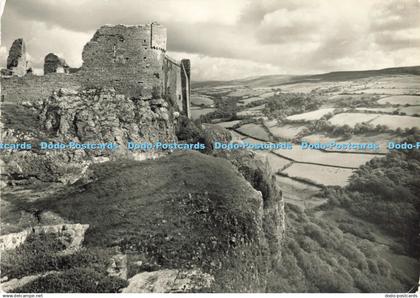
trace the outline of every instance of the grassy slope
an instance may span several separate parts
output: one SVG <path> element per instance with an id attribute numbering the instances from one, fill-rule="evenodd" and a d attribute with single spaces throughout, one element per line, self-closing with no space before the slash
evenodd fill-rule
<path id="1" fill-rule="evenodd" d="M 208 156 L 195 152 L 177 153 L 158 160 L 139 162 L 129 161 L 96 165 L 93 169 L 93 182 L 79 186 L 76 191 L 67 194 L 59 198 L 50 198 L 33 206 L 38 209 L 55 211 L 63 217 L 77 222 L 91 224 L 85 239 L 86 246 L 121 246 L 124 251 L 137 255 L 158 268 L 189 268 L 197 266 L 215 275 L 217 287 L 212 290 L 235 291 L 263 291 L 263 284 L 257 272 L 266 270 L 266 248 L 262 233 L 262 226 L 260 214 L 262 202 L 258 194 L 236 171 L 228 161 Z"/>

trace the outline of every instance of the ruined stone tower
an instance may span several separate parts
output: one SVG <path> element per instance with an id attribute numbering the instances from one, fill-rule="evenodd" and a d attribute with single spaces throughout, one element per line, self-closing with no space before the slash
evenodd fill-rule
<path id="1" fill-rule="evenodd" d="M 5 98 L 9 96 L 28 99 L 33 96 L 40 98 L 47 96 L 54 90 L 61 87 L 102 88 L 112 87 L 119 93 L 128 97 L 141 98 L 164 98 L 181 112 L 190 117 L 189 105 L 190 97 L 190 62 L 186 58 L 180 62 L 167 56 L 166 52 L 167 40 L 167 29 L 158 23 L 151 24 L 130 26 L 124 25 L 105 25 L 98 29 L 92 38 L 85 46 L 82 53 L 83 64 L 80 69 L 70 68 L 63 59 L 52 53 L 46 56 L 44 62 L 44 76 L 25 76 L 26 81 L 17 95 L 13 87 L 14 82 L 11 77 L 6 81 L 2 81 Z M 25 45 L 21 38 L 14 42 L 9 55 L 8 64 L 8 70 L 12 69 L 14 75 L 23 76 L 27 73 Z"/>
<path id="2" fill-rule="evenodd" d="M 19 38 L 14 41 L 10 49 L 9 54 L 7 60 L 7 68 L 10 72 L 11 75 L 15 75 L 20 77 L 25 75 L 27 72 L 28 67 L 27 66 L 26 51 L 26 47 L 24 42 L 22 38 Z"/>
<path id="3" fill-rule="evenodd" d="M 185 71 L 182 64 L 166 56 L 167 29 L 156 23 L 151 24 L 132 26 L 119 25 L 115 26 L 104 26 L 100 28 L 86 45 L 82 53 L 83 63 L 81 72 L 88 74 L 86 78 L 88 84 L 113 86 L 119 91 L 129 96 L 140 97 L 163 97 L 170 100 L 189 116 L 189 110 L 183 102 L 189 102 L 189 79 L 183 80 L 182 75 Z M 187 92 L 181 92 L 184 88 Z"/>

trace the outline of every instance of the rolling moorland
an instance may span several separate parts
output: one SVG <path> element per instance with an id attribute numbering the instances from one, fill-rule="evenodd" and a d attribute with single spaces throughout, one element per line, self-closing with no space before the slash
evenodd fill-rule
<path id="1" fill-rule="evenodd" d="M 342 72 L 309 76 L 269 76 L 226 82 L 194 82 L 191 100 L 192 121 L 181 117 L 175 128 L 164 116 L 170 108 L 164 100 L 143 100 L 117 97 L 114 90 L 77 91 L 63 90 L 40 104 L 2 102 L 2 124 L 6 139 L 33 141 L 47 139 L 62 141 L 69 137 L 81 140 L 103 142 L 109 137 L 103 127 L 112 124 L 113 133 L 125 141 L 133 125 L 143 123 L 135 132 L 152 131 L 182 142 L 203 142 L 210 146 L 214 141 L 259 143 L 264 142 L 292 142 L 294 150 L 252 151 L 220 151 L 209 149 L 204 152 L 178 152 L 156 156 L 156 160 L 134 160 L 124 151 L 119 157 L 77 155 L 63 152 L 21 152 L 3 156 L 1 215 L 1 236 L 19 233 L 30 227 L 34 230 L 19 247 L 3 251 L 1 261 L 2 286 L 10 292 L 290 292 L 401 292 L 414 291 L 419 279 L 420 227 L 420 153 L 414 150 L 388 152 L 383 146 L 389 140 L 414 142 L 419 140 L 420 114 L 420 66 L 376 71 Z M 381 143 L 382 149 L 346 152 L 332 149 L 303 151 L 297 145 L 306 142 Z M 91 104 L 90 95 L 102 103 L 89 108 L 91 116 L 72 119 L 74 106 Z M 147 110 L 126 118 L 133 106 Z M 87 158 L 105 160 L 84 167 Z M 57 226 L 62 230 L 52 236 L 48 231 Z M 56 115 L 70 115 L 65 120 Z M 148 116 L 145 125 L 141 116 Z"/>

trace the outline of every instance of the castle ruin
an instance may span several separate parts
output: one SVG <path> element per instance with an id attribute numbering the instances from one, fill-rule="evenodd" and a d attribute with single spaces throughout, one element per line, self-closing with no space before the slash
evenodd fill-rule
<path id="1" fill-rule="evenodd" d="M 28 62 L 26 56 L 26 46 L 23 39 L 19 38 L 14 41 L 10 49 L 9 54 L 7 60 L 7 68 L 4 72 L 9 75 L 14 75 L 20 77 L 25 75 L 28 71 Z"/>
<path id="2" fill-rule="evenodd" d="M 63 59 L 52 53 L 48 53 L 50 54 L 47 54 L 44 60 L 44 75 L 51 73 L 69 73 L 69 67 L 64 59 Z"/>
<path id="3" fill-rule="evenodd" d="M 17 102 L 38 100 L 50 96 L 52 91 L 62 88 L 73 88 L 77 89 L 111 87 L 119 93 L 128 97 L 145 98 L 164 98 L 186 116 L 190 118 L 190 62 L 187 58 L 180 61 L 175 60 L 166 55 L 167 33 L 166 28 L 156 22 L 151 24 L 130 26 L 124 25 L 105 25 L 98 29 L 92 38 L 85 46 L 82 53 L 83 64 L 79 69 L 70 68 L 63 58 L 51 53 L 46 56 L 44 62 L 44 76 L 37 76 L 27 71 L 27 65 L 25 47 L 22 39 L 15 41 L 9 53 L 8 66 L 8 72 L 3 71 L 1 80 L 2 90 L 2 100 Z"/>

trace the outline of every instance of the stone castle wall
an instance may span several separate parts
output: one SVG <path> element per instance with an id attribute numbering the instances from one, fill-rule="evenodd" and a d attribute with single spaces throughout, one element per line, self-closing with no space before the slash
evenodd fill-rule
<path id="1" fill-rule="evenodd" d="M 181 65 L 177 62 L 168 57 L 164 59 L 163 69 L 164 75 L 163 87 L 165 91 L 164 91 L 167 97 L 171 102 L 175 106 L 179 106 L 180 110 L 184 110 L 182 100 L 182 93 L 181 70 Z"/>
<path id="2" fill-rule="evenodd" d="M 1 83 L 1 91 L 2 101 L 20 103 L 26 101 L 40 101 L 49 97 L 53 91 L 62 88 L 80 89 L 81 85 L 79 76 L 56 73 L 52 73 L 44 76 L 37 76 L 28 74 L 23 77 L 14 76 L 9 78 L 2 78 Z"/>
<path id="3" fill-rule="evenodd" d="M 163 93 L 161 81 L 164 73 L 162 68 L 165 49 L 161 48 L 153 48 L 152 43 L 161 46 L 166 46 L 161 40 L 166 40 L 166 36 L 160 36 L 157 42 L 152 41 L 152 25 L 136 26 L 126 26 L 122 25 L 112 26 L 103 26 L 97 31 L 91 41 L 86 44 L 82 53 L 83 63 L 81 70 L 81 75 L 87 79 L 83 82 L 90 87 L 112 86 L 120 93 L 128 96 L 151 97 L 149 96 L 159 97 Z M 155 32 L 153 35 L 157 37 L 160 32 Z"/>
<path id="4" fill-rule="evenodd" d="M 118 25 L 114 26 L 103 26 L 97 30 L 93 37 L 85 46 L 82 53 L 83 65 L 77 72 L 60 74 L 56 68 L 43 76 L 28 74 L 20 78 L 15 76 L 9 77 L 2 77 L 1 83 L 2 91 L 2 100 L 14 102 L 43 100 L 51 95 L 52 91 L 62 88 L 82 89 L 99 88 L 113 88 L 119 93 L 128 97 L 145 98 L 163 98 L 168 100 L 181 111 L 188 112 L 185 108 L 185 94 L 182 90 L 189 87 L 189 83 L 182 79 L 182 69 L 181 64 L 166 56 L 166 43 L 167 37 L 165 28 L 158 24 L 152 24 L 133 26 Z"/>

